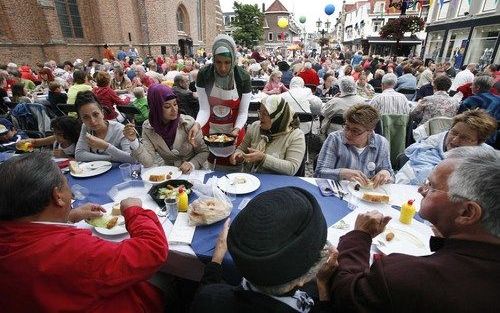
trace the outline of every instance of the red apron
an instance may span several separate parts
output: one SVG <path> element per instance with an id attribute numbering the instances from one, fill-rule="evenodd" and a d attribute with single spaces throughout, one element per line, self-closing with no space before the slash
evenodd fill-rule
<path id="1" fill-rule="evenodd" d="M 234 127 L 239 111 L 240 100 L 239 96 L 234 99 L 225 100 L 215 96 L 213 91 L 218 88 L 214 86 L 211 93 L 208 97 L 208 100 L 210 108 L 210 116 L 208 121 L 202 129 L 203 134 L 206 135 L 212 133 L 230 133 Z M 245 131 L 242 127 L 239 132 L 236 142 L 236 146 L 239 146 L 245 135 Z M 225 158 L 217 157 L 217 164 L 224 165 L 231 165 L 229 162 L 229 157 Z M 207 160 L 212 164 L 215 157 L 211 154 Z M 236 88 L 232 91 L 227 91 L 228 93 L 235 92 Z"/>

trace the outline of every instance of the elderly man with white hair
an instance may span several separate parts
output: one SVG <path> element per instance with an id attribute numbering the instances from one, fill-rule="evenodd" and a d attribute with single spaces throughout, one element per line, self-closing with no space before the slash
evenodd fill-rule
<path id="1" fill-rule="evenodd" d="M 459 87 L 468 83 L 472 83 L 474 79 L 474 73 L 476 70 L 476 64 L 474 63 L 469 63 L 465 69 L 464 70 L 457 73 L 453 81 L 452 85 L 450 89 L 452 91 L 456 91 L 458 87 Z"/>
<path id="2" fill-rule="evenodd" d="M 370 105 L 371 105 L 378 109 L 381 115 L 392 114 L 409 114 L 411 110 L 406 96 L 393 90 L 397 83 L 397 76 L 392 73 L 387 73 L 382 78 L 382 86 L 383 92 L 377 95 L 371 100 Z"/>
<path id="3" fill-rule="evenodd" d="M 350 76 L 344 76 L 338 80 L 338 83 L 340 91 L 340 95 L 335 97 L 328 101 L 322 109 L 321 114 L 324 118 L 321 128 L 321 134 L 325 137 L 331 132 L 342 129 L 341 119 L 331 120 L 333 116 L 341 116 L 351 107 L 357 104 L 365 104 L 366 99 L 358 95 L 357 94 L 357 88 L 354 79 Z"/>
<path id="4" fill-rule="evenodd" d="M 376 260 L 370 265 L 370 250 L 372 239 L 383 231 L 390 218 L 377 211 L 359 214 L 355 223 L 354 230 L 341 237 L 337 248 L 339 252 L 339 266 L 332 282 L 331 290 L 335 305 L 335 312 L 420 312 L 437 313 L 496 312 L 500 306 L 500 298 L 497 293 L 500 288 L 500 205 L 498 199 L 498 187 L 500 183 L 500 158 L 498 153 L 481 151 L 478 155 L 472 156 L 466 152 L 464 158 L 449 157 L 436 166 L 426 183 L 418 189 L 423 197 L 418 215 L 433 224 L 439 236 L 430 238 L 430 246 L 433 254 L 425 256 L 413 256 L 395 253 Z"/>

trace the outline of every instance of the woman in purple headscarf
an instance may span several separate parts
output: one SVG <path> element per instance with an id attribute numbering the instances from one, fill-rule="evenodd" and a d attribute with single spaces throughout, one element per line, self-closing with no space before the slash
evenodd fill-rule
<path id="1" fill-rule="evenodd" d="M 132 157 L 147 167 L 163 165 L 178 166 L 183 173 L 188 173 L 193 170 L 201 168 L 208 156 L 209 152 L 200 130 L 195 134 L 195 146 L 192 145 L 188 139 L 188 133 L 195 122 L 193 118 L 187 115 L 179 114 L 176 97 L 171 88 L 167 86 L 159 84 L 155 84 L 149 87 L 147 97 L 149 109 L 149 119 L 144 122 L 142 128 L 142 143 L 138 140 L 135 129 L 133 124 L 126 125 L 123 132 L 126 139 L 130 141 L 131 153 Z"/>

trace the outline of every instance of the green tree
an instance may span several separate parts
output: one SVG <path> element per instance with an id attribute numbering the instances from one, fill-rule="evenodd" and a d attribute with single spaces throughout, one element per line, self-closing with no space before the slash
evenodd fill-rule
<path id="1" fill-rule="evenodd" d="M 263 37 L 263 30 L 264 14 L 259 9 L 257 5 L 245 4 L 234 2 L 233 7 L 235 11 L 235 20 L 232 25 L 235 27 L 233 34 L 236 43 L 243 45 L 250 48 L 257 44 Z"/>

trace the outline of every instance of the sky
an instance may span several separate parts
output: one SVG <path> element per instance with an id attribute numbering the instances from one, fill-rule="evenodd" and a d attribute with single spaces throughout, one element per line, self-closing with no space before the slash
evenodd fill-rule
<path id="1" fill-rule="evenodd" d="M 297 23 L 300 16 L 305 16 L 306 20 L 305 27 L 308 32 L 312 32 L 317 31 L 316 22 L 319 17 L 324 23 L 328 17 L 331 23 L 330 30 L 333 28 L 333 23 L 338 16 L 338 14 L 342 6 L 342 0 L 280 0 L 283 5 L 290 11 L 294 13 Z M 266 10 L 275 0 L 239 0 L 236 2 L 247 4 L 258 4 L 259 8 L 265 3 Z M 222 12 L 230 12 L 234 11 L 233 6 L 234 0 L 219 0 L 221 6 Z M 327 4 L 332 4 L 335 6 L 335 10 L 334 14 L 327 16 L 324 9 Z"/>

